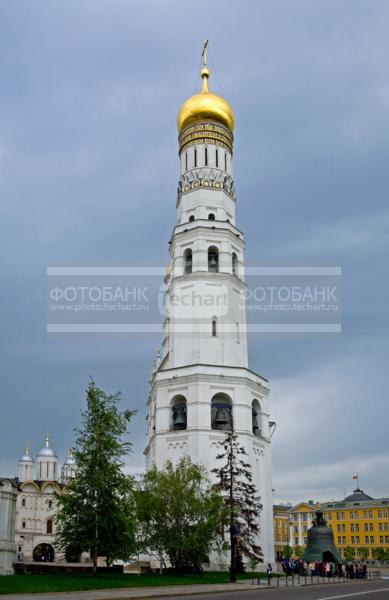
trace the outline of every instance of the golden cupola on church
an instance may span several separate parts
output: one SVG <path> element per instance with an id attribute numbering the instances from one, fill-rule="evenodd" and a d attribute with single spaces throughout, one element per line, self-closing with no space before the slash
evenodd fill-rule
<path id="1" fill-rule="evenodd" d="M 206 53 L 206 42 L 203 53 L 203 66 L 201 70 L 202 86 L 202 91 L 188 98 L 182 105 L 179 111 L 177 119 L 177 124 L 179 135 L 179 153 L 191 146 L 198 144 L 216 144 L 226 149 L 232 154 L 234 122 L 234 116 L 233 111 L 230 105 L 224 98 L 209 91 L 208 85 L 208 81 L 210 74 L 207 64 Z"/>

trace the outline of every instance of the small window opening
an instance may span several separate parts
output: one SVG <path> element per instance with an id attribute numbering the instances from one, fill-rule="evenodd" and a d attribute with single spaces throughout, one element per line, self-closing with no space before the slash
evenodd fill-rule
<path id="1" fill-rule="evenodd" d="M 225 160 L 225 171 L 227 171 L 227 154 L 225 151 L 225 158 L 224 156 Z"/>
<path id="2" fill-rule="evenodd" d="M 211 212 L 208 216 L 208 220 L 215 221 L 215 215 L 212 213 Z"/>
<path id="3" fill-rule="evenodd" d="M 194 221 L 195 218 L 194 215 L 190 215 L 189 217 L 189 221 L 191 222 Z"/>
<path id="4" fill-rule="evenodd" d="M 215 153 L 216 163 L 216 167 L 220 166 L 219 165 L 218 154 L 218 149 L 216 149 L 216 155 Z"/>
<path id="5" fill-rule="evenodd" d="M 215 273 L 219 272 L 219 253 L 217 248 L 213 246 L 211 246 L 208 250 L 208 271 L 211 272 Z"/>
<path id="6" fill-rule="evenodd" d="M 217 335 L 217 323 L 216 319 L 212 319 L 212 337 L 216 337 Z"/>
<path id="7" fill-rule="evenodd" d="M 184 253 L 184 274 L 188 274 L 192 273 L 192 251 L 191 249 L 187 249 Z"/>
<path id="8" fill-rule="evenodd" d="M 232 253 L 232 271 L 233 275 L 237 276 L 237 268 L 238 258 L 236 252 Z"/>
<path id="9" fill-rule="evenodd" d="M 185 156 L 185 170 L 188 170 L 188 154 L 186 151 Z"/>
<path id="10" fill-rule="evenodd" d="M 197 150 L 195 147 L 194 152 L 194 166 L 197 167 Z"/>
<path id="11" fill-rule="evenodd" d="M 206 146 L 205 148 L 205 166 L 209 165 L 208 164 L 208 150 Z"/>

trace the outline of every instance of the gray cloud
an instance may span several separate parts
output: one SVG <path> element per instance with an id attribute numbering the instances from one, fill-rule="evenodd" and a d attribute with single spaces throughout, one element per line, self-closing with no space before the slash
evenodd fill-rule
<path id="1" fill-rule="evenodd" d="M 381 0 L 365 1 L 223 2 L 94 1 L 57 3 L 44 0 L 3 4 L 0 22 L 0 150 L 1 386 L 0 473 L 12 476 L 26 436 L 37 452 L 47 427 L 62 458 L 78 420 L 89 375 L 108 391 L 122 390 L 125 403 L 138 410 L 132 429 L 134 452 L 128 466 L 133 472 L 142 469 L 148 372 L 161 337 L 88 337 L 54 338 L 46 336 L 46 266 L 52 264 L 164 264 L 175 215 L 175 197 L 178 172 L 175 120 L 179 104 L 197 88 L 201 41 L 210 37 L 211 88 L 229 98 L 234 108 L 237 122 L 235 153 L 238 223 L 247 235 L 247 264 L 340 264 L 343 272 L 343 333 L 334 337 L 282 337 L 250 336 L 250 366 L 271 379 L 271 411 L 279 425 L 273 439 L 275 497 L 281 500 L 341 497 L 356 469 L 369 494 L 388 495 L 386 425 L 389 416 L 385 395 L 384 373 L 388 358 L 387 275 L 388 242 L 387 167 L 389 156 L 389 43 L 387 39 L 388 4 Z"/>

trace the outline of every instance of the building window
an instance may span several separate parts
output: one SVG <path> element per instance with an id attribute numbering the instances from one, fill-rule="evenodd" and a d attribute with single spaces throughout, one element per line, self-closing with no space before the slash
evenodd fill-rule
<path id="1" fill-rule="evenodd" d="M 216 164 L 217 169 L 219 165 L 218 154 L 218 150 L 216 147 L 215 157 L 216 163 Z"/>
<path id="2" fill-rule="evenodd" d="M 209 272 L 218 273 L 219 271 L 219 253 L 217 248 L 213 246 L 212 246 L 208 248 L 208 270 Z"/>
<path id="3" fill-rule="evenodd" d="M 238 257 L 236 253 L 234 251 L 232 254 L 232 272 L 234 276 L 238 276 Z"/>
<path id="4" fill-rule="evenodd" d="M 22 507 L 25 507 L 26 505 L 26 501 L 24 497 L 22 500 Z"/>
<path id="5" fill-rule="evenodd" d="M 194 152 L 194 167 L 197 167 L 197 150 L 195 147 Z"/>
<path id="6" fill-rule="evenodd" d="M 49 500 L 48 503 L 48 507 L 51 508 L 52 508 L 52 503 L 53 505 L 52 500 Z"/>
<path id="7" fill-rule="evenodd" d="M 211 425 L 212 429 L 223 430 L 232 431 L 232 403 L 230 397 L 223 393 L 219 393 L 212 397 L 211 406 Z"/>
<path id="8" fill-rule="evenodd" d="M 227 171 L 227 154 L 225 151 L 225 157 L 224 155 L 225 161 L 225 171 Z"/>
<path id="9" fill-rule="evenodd" d="M 189 222 L 193 222 L 195 218 L 194 215 L 190 215 L 189 218 Z"/>
<path id="10" fill-rule="evenodd" d="M 22 523 L 22 528 L 26 528 L 26 523 L 24 520 Z"/>
<path id="11" fill-rule="evenodd" d="M 374 536 L 370 536 L 370 543 L 373 544 L 374 544 Z"/>
<path id="12" fill-rule="evenodd" d="M 185 169 L 187 172 L 188 168 L 188 154 L 186 151 L 185 156 Z"/>
<path id="13" fill-rule="evenodd" d="M 51 519 L 49 519 L 47 520 L 46 529 L 46 533 L 48 534 L 52 534 L 53 530 L 53 523 Z"/>
<path id="14" fill-rule="evenodd" d="M 208 164 L 208 150 L 206 146 L 205 148 L 205 166 L 209 165 Z"/>
<path id="15" fill-rule="evenodd" d="M 258 400 L 254 399 L 252 403 L 252 428 L 253 434 L 257 436 L 261 436 L 261 408 Z"/>
<path id="16" fill-rule="evenodd" d="M 217 335 L 217 320 L 218 319 L 214 318 L 212 320 L 212 337 L 216 337 Z"/>
<path id="17" fill-rule="evenodd" d="M 171 406 L 171 430 L 185 430 L 187 427 L 187 403 L 186 398 L 182 395 L 178 395 L 172 399 Z"/>
<path id="18" fill-rule="evenodd" d="M 189 248 L 185 250 L 184 255 L 184 274 L 188 274 L 192 273 L 192 250 Z"/>
<path id="19" fill-rule="evenodd" d="M 215 215 L 212 213 L 211 212 L 208 216 L 208 220 L 213 221 L 215 221 Z"/>

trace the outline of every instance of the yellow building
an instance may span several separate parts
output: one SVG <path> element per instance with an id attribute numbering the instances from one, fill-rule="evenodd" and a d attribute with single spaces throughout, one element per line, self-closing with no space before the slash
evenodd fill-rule
<path id="1" fill-rule="evenodd" d="M 285 555 L 285 548 L 288 544 L 289 524 L 289 511 L 291 507 L 290 505 L 273 505 L 273 517 L 274 539 L 274 552 L 276 560 L 282 560 Z"/>
<path id="2" fill-rule="evenodd" d="M 328 524 L 333 530 L 335 543 L 343 557 L 345 547 L 351 547 L 355 549 L 357 557 L 365 558 L 374 559 L 373 549 L 378 548 L 389 550 L 389 498 L 373 499 L 357 487 L 351 495 L 339 502 L 328 502 L 320 505 Z"/>
<path id="3" fill-rule="evenodd" d="M 307 542 L 307 533 L 312 524 L 316 510 L 320 507 L 328 524 L 334 533 L 334 541 L 341 555 L 345 558 L 344 549 L 351 546 L 355 551 L 355 558 L 374 559 L 374 549 L 381 548 L 389 552 L 389 498 L 373 499 L 357 487 L 351 495 L 340 501 L 333 501 L 319 504 L 312 501 L 300 503 L 292 507 L 285 505 L 273 505 L 273 518 L 275 554 L 278 561 L 285 556 L 285 549 L 288 545 L 294 556 L 296 547 L 305 547 Z"/>
<path id="4" fill-rule="evenodd" d="M 315 512 L 317 509 L 317 505 L 312 501 L 307 502 L 302 502 L 289 509 L 289 544 L 292 548 L 298 546 L 306 547 L 307 539 L 307 533 L 313 523 L 313 519 L 315 518 Z"/>

